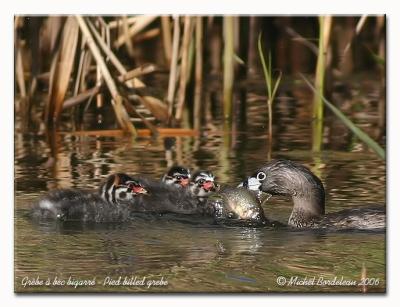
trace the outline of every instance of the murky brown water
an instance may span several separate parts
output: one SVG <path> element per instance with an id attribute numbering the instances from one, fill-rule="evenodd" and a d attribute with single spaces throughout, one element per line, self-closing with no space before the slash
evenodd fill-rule
<path id="1" fill-rule="evenodd" d="M 366 277 L 378 279 L 378 286 L 367 287 L 370 292 L 383 292 L 386 286 L 385 234 L 370 232 L 329 232 L 234 228 L 180 220 L 167 216 L 138 219 L 129 223 L 113 225 L 88 225 L 72 224 L 62 227 L 52 223 L 35 224 L 26 217 L 30 204 L 39 196 L 54 188 L 69 187 L 83 188 L 96 187 L 110 173 L 120 171 L 161 177 L 168 165 L 174 162 L 195 168 L 205 168 L 213 171 L 221 183 L 236 184 L 267 160 L 268 144 L 266 128 L 266 111 L 265 102 L 254 99 L 253 92 L 248 92 L 248 113 L 253 120 L 233 136 L 207 130 L 201 137 L 176 137 L 172 148 L 166 150 L 165 143 L 171 143 L 170 139 L 139 139 L 136 143 L 127 138 L 60 135 L 56 142 L 57 159 L 54 165 L 48 162 L 50 150 L 44 137 L 20 134 L 17 129 L 15 137 L 15 288 L 17 292 L 34 291 L 85 291 L 222 292 L 316 291 L 341 292 L 361 292 L 361 286 L 335 286 L 325 285 L 311 286 L 291 285 L 280 286 L 276 280 L 282 275 L 288 283 L 291 277 L 301 280 L 314 278 L 331 281 L 335 278 L 359 282 L 364 265 Z M 309 104 L 311 100 L 294 95 L 279 99 L 275 105 L 274 143 L 272 157 L 290 159 L 310 166 L 323 181 L 327 191 L 327 211 L 332 212 L 351 207 L 385 203 L 386 183 L 385 163 L 367 151 L 358 140 L 327 121 L 325 150 L 319 154 L 311 153 Z M 364 105 L 363 111 L 358 113 L 357 124 L 372 133 L 376 128 L 377 106 L 366 99 L 374 91 L 366 86 L 358 89 L 358 98 Z M 264 208 L 268 217 L 285 223 L 291 210 L 290 200 L 273 197 Z M 49 278 L 51 282 L 73 280 L 94 280 L 95 285 L 75 287 L 70 285 L 24 286 L 27 280 L 38 278 L 44 282 Z M 118 280 L 119 276 L 136 279 L 137 285 L 103 285 L 104 281 Z M 160 283 L 147 286 L 150 281 Z M 139 285 L 143 278 L 145 285 Z"/>

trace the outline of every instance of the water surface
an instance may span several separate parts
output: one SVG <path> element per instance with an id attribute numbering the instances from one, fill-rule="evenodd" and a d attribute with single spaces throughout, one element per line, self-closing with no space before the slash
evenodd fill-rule
<path id="1" fill-rule="evenodd" d="M 308 281 L 313 278 L 329 281 L 339 279 L 359 282 L 362 276 L 377 280 L 379 285 L 366 287 L 369 292 L 383 292 L 386 286 L 385 233 L 379 232 L 346 231 L 342 232 L 300 231 L 284 229 L 224 227 L 201 221 L 181 220 L 171 216 L 150 216 L 122 224 L 86 225 L 71 223 L 60 225 L 49 222 L 33 223 L 26 215 L 32 202 L 51 189 L 68 187 L 83 188 L 96 188 L 110 173 L 121 171 L 132 174 L 138 173 L 160 178 L 169 165 L 175 162 L 196 169 L 210 169 L 222 184 L 236 184 L 267 161 L 268 145 L 265 101 L 256 98 L 262 92 L 256 90 L 247 92 L 249 119 L 245 126 L 239 126 L 234 134 L 221 133 L 221 122 L 215 121 L 216 132 L 208 129 L 198 137 L 159 138 L 155 139 L 144 138 L 133 142 L 130 138 L 114 137 L 79 136 L 63 134 L 57 136 L 51 149 L 45 136 L 19 133 L 17 120 L 15 140 L 15 290 L 19 292 L 45 291 L 180 292 L 359 292 L 364 289 L 360 286 L 327 285 L 310 286 L 277 284 L 278 277 Z M 311 153 L 310 98 L 293 95 L 279 99 L 275 104 L 273 158 L 287 158 L 309 166 L 323 180 L 327 193 L 327 213 L 351 207 L 385 204 L 386 180 L 385 164 L 345 130 L 335 128 L 338 124 L 328 118 L 326 126 L 324 152 Z M 263 207 L 268 218 L 286 222 L 291 210 L 290 199 L 273 197 Z M 370 132 L 377 128 L 377 107 L 368 103 L 356 119 L 359 125 Z M 61 282 L 70 280 L 73 285 L 50 285 L 24 286 L 28 278 Z M 104 281 L 118 283 L 119 276 L 136 281 L 136 285 L 104 285 Z M 374 89 L 367 87 L 358 89 L 360 97 L 368 97 Z M 95 285 L 74 287 L 73 281 L 95 281 Z M 158 284 L 147 285 L 151 281 Z M 145 285 L 139 284 L 144 279 Z"/>

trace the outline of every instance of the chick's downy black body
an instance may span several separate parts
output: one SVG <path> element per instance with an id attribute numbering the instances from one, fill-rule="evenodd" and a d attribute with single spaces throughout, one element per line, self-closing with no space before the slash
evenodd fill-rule
<path id="1" fill-rule="evenodd" d="M 101 197 L 97 192 L 73 189 L 61 189 L 59 190 L 53 190 L 35 204 L 32 212 L 32 216 L 37 219 L 54 219 L 62 221 L 102 222 L 115 222 L 124 221 L 129 218 L 129 204 L 120 204 L 118 205 L 108 202 Z"/>
<path id="2" fill-rule="evenodd" d="M 148 193 L 134 198 L 130 200 L 130 210 L 133 212 L 143 212 L 166 213 L 174 213 L 190 215 L 193 214 L 204 214 L 204 204 L 190 192 L 189 188 L 183 187 L 179 187 L 163 182 L 157 181 L 147 178 L 141 178 L 137 179 L 146 189 Z"/>
<path id="3" fill-rule="evenodd" d="M 98 191 L 93 191 L 73 189 L 59 189 L 51 191 L 46 195 L 40 199 L 33 205 L 31 213 L 32 217 L 36 219 L 51 219 L 64 221 L 101 222 L 119 222 L 129 220 L 130 204 L 130 200 L 138 195 L 148 192 L 138 182 L 126 174 L 118 173 L 109 176 Z"/>

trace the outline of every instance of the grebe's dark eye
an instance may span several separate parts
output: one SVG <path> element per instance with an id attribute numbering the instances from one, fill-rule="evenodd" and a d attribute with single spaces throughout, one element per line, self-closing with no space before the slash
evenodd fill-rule
<path id="1" fill-rule="evenodd" d="M 266 179 L 266 174 L 264 172 L 260 172 L 258 173 L 256 178 L 258 179 L 256 180 L 262 181 Z"/>
<path id="2" fill-rule="evenodd" d="M 203 179 L 199 179 L 198 182 L 200 184 L 202 184 L 206 181 Z"/>
<path id="3" fill-rule="evenodd" d="M 181 180 L 183 178 L 180 176 L 176 176 L 176 179 Z"/>

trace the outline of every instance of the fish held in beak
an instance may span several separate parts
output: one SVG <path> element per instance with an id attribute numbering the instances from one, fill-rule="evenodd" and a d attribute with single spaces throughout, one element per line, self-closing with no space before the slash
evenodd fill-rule
<path id="1" fill-rule="evenodd" d="M 226 187 L 221 191 L 210 198 L 209 203 L 214 207 L 214 217 L 218 223 L 235 225 L 252 226 L 257 227 L 266 225 L 268 221 L 265 216 L 262 208 L 253 194 L 245 188 L 232 188 Z"/>

